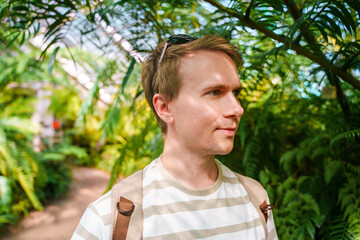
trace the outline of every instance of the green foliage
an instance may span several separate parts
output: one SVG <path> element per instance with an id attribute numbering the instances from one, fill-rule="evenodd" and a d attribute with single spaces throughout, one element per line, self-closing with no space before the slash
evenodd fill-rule
<path id="1" fill-rule="evenodd" d="M 119 34 L 138 52 L 145 53 L 154 48 L 157 42 L 174 33 L 187 33 L 199 36 L 206 34 L 218 34 L 228 39 L 244 53 L 244 67 L 240 75 L 244 90 L 239 99 L 245 110 L 235 142 L 234 150 L 230 155 L 218 157 L 233 169 L 259 180 L 264 185 L 275 208 L 274 213 L 280 239 L 359 239 L 359 194 L 360 124 L 359 120 L 360 86 L 359 76 L 360 62 L 359 24 L 360 20 L 360 0 L 334 1 L 325 0 L 309 1 L 218 1 L 214 0 L 196 1 L 181 0 L 175 1 L 116 1 L 82 2 L 66 0 L 48 3 L 35 1 L 12 1 L 0 5 L 0 17 L 7 31 L 3 39 L 7 39 L 6 45 L 23 44 L 26 39 L 38 34 L 40 26 L 39 20 L 46 20 L 44 36 L 46 46 L 42 56 L 53 47 L 49 66 L 45 72 L 56 70 L 56 57 L 65 53 L 57 47 L 64 45 L 75 54 L 68 56 L 85 68 L 89 66 L 96 80 L 81 108 L 76 128 L 72 129 L 76 110 L 79 103 L 75 91 L 55 92 L 51 109 L 57 117 L 68 123 L 63 146 L 71 146 L 75 143 L 87 150 L 87 157 L 81 149 L 75 147 L 63 152 L 60 145 L 57 151 L 45 153 L 43 158 L 55 162 L 62 160 L 98 166 L 112 171 L 109 188 L 120 174 L 126 175 L 142 167 L 161 152 L 161 135 L 139 89 L 139 67 L 115 35 Z M 5 67 L 0 75 L 0 89 L 10 81 L 26 82 L 29 76 L 22 73 L 35 75 L 37 71 L 23 71 L 42 67 L 34 56 L 14 64 L 13 59 L 0 59 Z M 97 107 L 100 97 L 100 88 L 113 85 L 118 88 L 103 116 Z M 69 48 L 76 42 L 100 49 L 105 56 L 96 56 Z M 8 119 L 20 119 L 30 111 L 23 108 L 7 108 L 5 123 L 9 124 Z M 322 99 L 320 90 L 325 86 L 335 87 L 336 99 Z M 114 52 L 122 62 L 106 58 L 106 54 Z M 108 32 L 105 26 L 114 27 L 114 32 Z"/>
<path id="2" fill-rule="evenodd" d="M 129 65 L 127 70 L 121 70 L 126 73 L 124 77 L 122 86 L 128 88 L 119 88 L 112 103 L 105 112 L 105 117 L 98 132 L 102 134 L 99 141 L 103 146 L 98 147 L 97 151 L 100 156 L 97 156 L 98 159 L 97 166 L 111 171 L 111 178 L 108 185 L 109 189 L 121 174 L 127 176 L 136 171 L 141 169 L 145 166 L 153 159 L 161 153 L 162 147 L 162 141 L 160 131 L 154 118 L 144 98 L 138 98 L 139 93 L 136 84 L 138 80 L 140 67 L 132 61 Z M 109 72 L 109 64 L 100 73 L 86 101 L 84 101 L 80 111 L 79 119 L 85 119 L 84 115 L 86 107 L 91 107 L 90 102 L 94 102 L 97 98 L 99 90 L 97 86 L 110 78 L 120 70 L 112 67 Z M 110 75 L 103 76 L 103 71 Z"/>
<path id="3" fill-rule="evenodd" d="M 359 97 L 357 91 L 344 83 L 342 87 L 353 100 L 348 103 L 351 110 L 345 120 L 341 107 L 333 100 L 325 100 L 320 98 L 319 93 L 306 86 L 306 80 L 302 80 L 303 76 L 296 74 L 301 72 L 303 62 L 296 57 L 278 55 L 274 56 L 268 55 L 266 63 L 276 62 L 267 68 L 251 69 L 246 69 L 242 73 L 242 84 L 244 88 L 240 96 L 240 102 L 246 110 L 241 121 L 233 152 L 228 156 L 220 158 L 233 169 L 257 179 L 265 186 L 271 201 L 275 206 L 274 215 L 279 237 L 286 239 L 358 239 L 359 226 L 358 221 L 360 212 L 357 206 L 359 166 L 358 162 L 360 149 L 359 137 L 357 133 L 360 122 L 356 119 L 360 111 L 358 105 Z M 253 58 L 248 60 L 258 64 L 259 59 Z"/>
<path id="4" fill-rule="evenodd" d="M 342 139 L 348 139 L 353 138 L 355 139 L 360 137 L 360 129 L 355 129 L 351 130 L 344 132 L 340 134 L 339 134 L 331 140 L 330 145 L 331 146 L 337 141 L 341 140 Z"/>
<path id="5" fill-rule="evenodd" d="M 34 129 L 37 129 L 28 120 L 15 118 L 10 119 L 4 118 L 0 118 L 0 163 L 2 166 L 1 171 L 1 175 L 13 178 L 19 183 L 35 209 L 42 209 L 42 205 L 34 193 L 34 178 L 38 174 L 38 162 L 36 158 L 34 158 L 35 153 L 31 149 L 29 145 L 29 135 L 32 134 Z"/>
<path id="6" fill-rule="evenodd" d="M 353 177 L 350 173 L 347 178 L 347 181 L 341 189 L 340 189 L 338 197 L 341 207 L 344 213 L 344 217 L 347 221 L 348 227 L 347 231 L 357 240 L 360 236 L 360 210 L 359 212 L 360 202 L 359 198 L 360 190 L 360 181 L 358 175 Z"/>
<path id="7" fill-rule="evenodd" d="M 48 112 L 54 113 L 55 118 L 63 120 L 63 124 L 67 124 L 71 126 L 73 125 L 80 107 L 81 105 L 81 100 L 78 93 L 74 88 L 70 87 L 58 87 L 57 89 L 53 89 L 50 98 L 51 102 L 48 108 Z"/>
<path id="8" fill-rule="evenodd" d="M 283 238 L 290 239 L 314 239 L 316 227 L 320 227 L 324 219 L 324 218 L 320 213 L 320 209 L 318 204 L 312 195 L 300 192 L 297 188 L 295 180 L 290 177 L 282 184 L 277 187 L 277 193 L 281 200 L 278 203 L 279 208 L 275 213 L 278 220 L 276 223 L 278 232 Z M 294 221 L 295 219 L 299 219 L 299 221 Z"/>
<path id="9" fill-rule="evenodd" d="M 13 111 L 11 119 L 2 114 L 10 112 L 6 105 L 2 105 L 5 106 L 4 111 L 0 112 L 0 178 L 1 182 L 0 187 L 0 194 L 1 198 L 0 203 L 0 233 L 4 226 L 15 223 L 21 214 L 27 213 L 28 209 L 33 208 L 41 211 L 43 200 L 59 196 L 65 192 L 69 186 L 69 184 L 64 188 L 62 184 L 64 178 L 62 174 L 65 174 L 70 168 L 63 166 L 61 170 L 59 166 L 52 167 L 53 171 L 51 171 L 50 165 L 42 160 L 42 153 L 37 153 L 32 150 L 32 138 L 38 128 L 29 119 L 24 117 L 20 118 Z M 12 108 L 17 108 L 13 103 L 8 105 Z M 0 93 L 0 101 L 3 99 L 4 95 Z M 53 188 L 57 191 L 50 192 Z M 68 173 L 68 184 L 70 179 Z"/>
<path id="10" fill-rule="evenodd" d="M 8 224 L 14 224 L 22 215 L 27 214 L 29 209 L 42 210 L 44 201 L 51 198 L 58 197 L 66 192 L 70 184 L 70 170 L 64 161 L 59 161 L 53 164 L 46 160 L 44 153 L 33 151 L 33 137 L 40 132 L 40 126 L 32 121 L 31 117 L 34 111 L 36 102 L 34 89 L 30 87 L 32 86 L 32 81 L 37 80 L 50 81 L 44 71 L 44 67 L 40 62 L 34 59 L 35 54 L 40 51 L 35 51 L 28 53 L 22 53 L 15 48 L 12 52 L 1 55 L 0 62 L 5 63 L 0 65 L 0 77 L 1 81 L 0 92 L 0 234 Z"/>
<path id="11" fill-rule="evenodd" d="M 42 161 L 44 170 L 47 177 L 45 185 L 37 191 L 37 193 L 43 201 L 48 201 L 52 199 L 56 199 L 66 194 L 71 184 L 71 171 L 66 161 L 67 157 L 73 154 L 81 156 L 85 154 L 82 149 L 78 149 L 74 146 L 70 146 L 69 145 L 70 149 L 63 149 L 68 146 L 60 146 L 60 148 L 47 149 L 43 151 L 45 157 Z M 53 157 L 50 157 L 50 153 L 54 153 Z M 76 154 L 76 152 L 80 152 L 80 154 Z M 54 155 L 57 154 L 58 156 Z"/>

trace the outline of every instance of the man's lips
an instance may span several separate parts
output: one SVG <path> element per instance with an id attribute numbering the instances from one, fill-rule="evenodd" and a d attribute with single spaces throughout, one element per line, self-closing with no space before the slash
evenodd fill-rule
<path id="1" fill-rule="evenodd" d="M 217 128 L 218 131 L 220 131 L 227 136 L 235 136 L 235 135 L 237 128 Z"/>

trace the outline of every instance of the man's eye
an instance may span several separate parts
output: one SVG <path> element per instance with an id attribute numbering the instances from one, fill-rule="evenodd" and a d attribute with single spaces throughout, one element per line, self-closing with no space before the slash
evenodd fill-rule
<path id="1" fill-rule="evenodd" d="M 240 95 L 240 90 L 234 90 L 233 93 L 234 96 L 237 97 L 238 97 L 239 93 Z"/>
<path id="2" fill-rule="evenodd" d="M 220 95 L 221 91 L 220 93 L 220 90 L 213 90 L 209 92 L 209 94 L 215 96 Z"/>

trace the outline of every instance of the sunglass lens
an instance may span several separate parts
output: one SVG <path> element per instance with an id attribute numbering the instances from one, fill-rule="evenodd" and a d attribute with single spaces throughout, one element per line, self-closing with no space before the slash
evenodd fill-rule
<path id="1" fill-rule="evenodd" d="M 189 35 L 180 34 L 178 35 L 173 35 L 169 37 L 168 42 L 175 44 L 182 44 L 193 41 L 197 38 L 195 38 Z"/>

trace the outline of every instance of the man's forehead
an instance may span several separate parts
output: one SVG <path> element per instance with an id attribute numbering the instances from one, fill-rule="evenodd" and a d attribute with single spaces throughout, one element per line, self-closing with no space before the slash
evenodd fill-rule
<path id="1" fill-rule="evenodd" d="M 200 84 L 205 87 L 212 85 L 216 86 L 236 88 L 240 87 L 240 83 L 238 75 L 236 66 L 232 59 L 225 53 L 219 51 L 199 50 L 187 54 L 183 56 L 180 62 L 179 68 L 179 72 L 181 81 L 190 82 L 194 85 L 196 84 Z"/>
<path id="2" fill-rule="evenodd" d="M 209 56 L 214 55 L 218 55 L 218 56 L 222 55 L 225 56 L 223 57 L 228 56 L 225 52 L 220 51 L 208 50 L 195 50 L 197 51 L 192 51 L 188 53 L 187 53 L 180 58 L 183 59 L 195 59 L 193 58 L 200 59 L 207 59 Z"/>
<path id="3" fill-rule="evenodd" d="M 236 66 L 234 62 L 229 55 L 228 55 L 224 52 L 220 51 L 204 50 L 196 50 L 198 51 L 193 51 L 186 54 L 181 57 L 179 67 L 184 67 L 184 65 L 188 67 L 190 66 L 194 66 L 194 63 L 198 64 L 195 66 L 202 65 L 207 65 L 218 64 L 218 61 L 215 60 L 220 60 L 225 63 L 231 65 L 236 69 Z"/>

